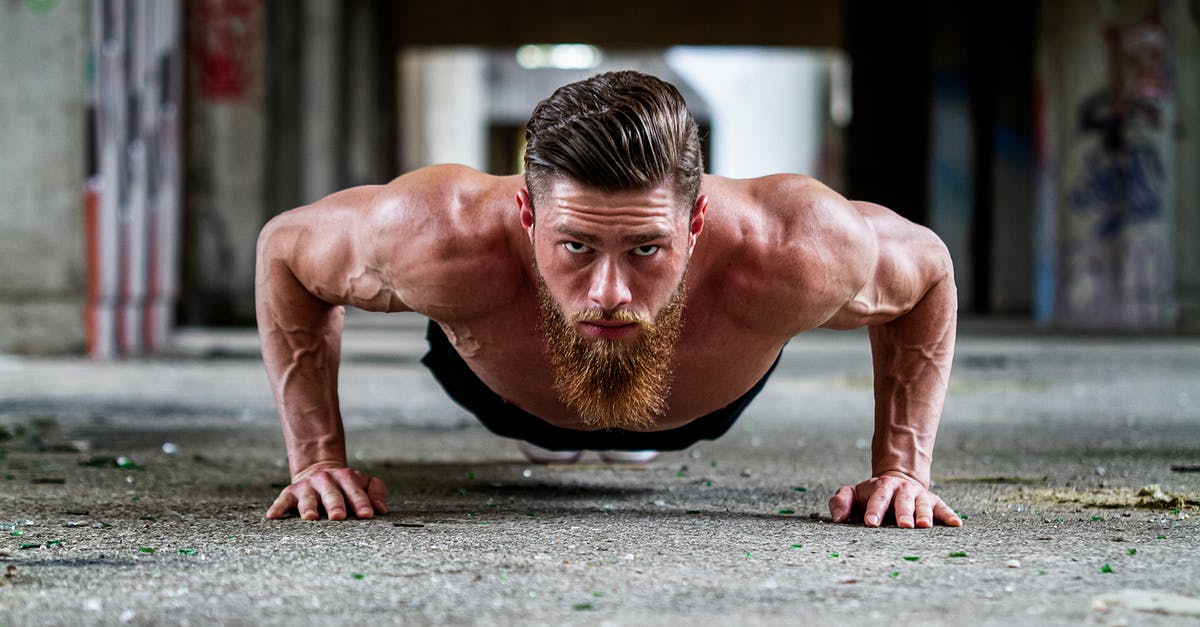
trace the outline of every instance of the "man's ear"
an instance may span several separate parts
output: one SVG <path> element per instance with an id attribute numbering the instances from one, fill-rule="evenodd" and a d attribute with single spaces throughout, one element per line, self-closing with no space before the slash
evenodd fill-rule
<path id="1" fill-rule="evenodd" d="M 708 207 L 708 200 L 706 196 L 702 195 L 698 197 L 691 214 L 689 226 L 689 243 L 688 254 L 691 255 L 694 250 L 698 237 L 703 229 L 705 219 L 705 215 Z"/>
<path id="2" fill-rule="evenodd" d="M 535 220 L 531 198 L 527 189 L 523 187 L 516 192 L 516 201 L 518 205 L 520 218 L 522 226 L 525 230 L 531 242 L 533 241 Z"/>

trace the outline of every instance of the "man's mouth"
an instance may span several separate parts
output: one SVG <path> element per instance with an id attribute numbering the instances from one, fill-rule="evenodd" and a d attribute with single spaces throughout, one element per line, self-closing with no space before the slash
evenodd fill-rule
<path id="1" fill-rule="evenodd" d="M 599 319 L 588 321 L 580 322 L 579 326 L 583 334 L 586 336 L 598 339 L 619 339 L 627 337 L 635 333 L 640 325 L 637 323 L 629 323 L 612 320 Z"/>

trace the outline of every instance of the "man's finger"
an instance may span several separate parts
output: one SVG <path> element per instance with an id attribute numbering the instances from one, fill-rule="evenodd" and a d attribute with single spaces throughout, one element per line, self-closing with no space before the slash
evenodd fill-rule
<path id="1" fill-rule="evenodd" d="M 288 514 L 291 510 L 297 506 L 298 500 L 290 490 L 285 489 L 277 498 L 268 509 L 266 516 L 270 519 L 277 519 L 282 518 Z"/>
<path id="2" fill-rule="evenodd" d="M 933 514 L 933 505 L 938 498 L 927 491 L 926 491 L 917 498 L 915 510 L 915 526 L 918 528 L 929 528 L 933 526 L 934 517 Z"/>
<path id="3" fill-rule="evenodd" d="M 940 522 L 948 526 L 957 527 L 962 525 L 962 520 L 956 513 L 939 498 L 933 509 L 934 522 Z"/>
<path id="4" fill-rule="evenodd" d="M 317 520 L 319 513 L 317 507 L 317 500 L 316 491 L 306 484 L 292 489 L 299 490 L 297 507 L 299 515 L 303 520 Z"/>
<path id="5" fill-rule="evenodd" d="M 829 508 L 833 522 L 838 523 L 845 522 L 849 517 L 853 507 L 854 497 L 855 493 L 853 487 L 849 486 L 842 486 L 829 501 Z"/>
<path id="6" fill-rule="evenodd" d="M 309 478 L 309 482 L 319 495 L 321 504 L 330 520 L 344 520 L 346 516 L 345 502 L 340 488 L 331 478 L 328 473 L 316 473 Z"/>
<path id="7" fill-rule="evenodd" d="M 905 482 L 896 490 L 892 504 L 897 527 L 902 528 L 915 528 L 914 512 L 918 495 L 924 490 L 916 484 L 909 482 Z"/>
<path id="8" fill-rule="evenodd" d="M 871 527 L 877 527 L 881 525 L 893 498 L 897 486 L 894 481 L 880 480 L 875 485 L 875 492 L 867 502 L 864 518 L 864 525 Z"/>
<path id="9" fill-rule="evenodd" d="M 387 493 L 386 485 L 382 480 L 375 477 L 369 477 L 365 489 L 371 504 L 377 513 L 386 515 L 387 511 L 386 505 Z"/>
<path id="10" fill-rule="evenodd" d="M 367 495 L 362 488 L 359 475 L 353 471 L 344 473 L 333 473 L 334 480 L 341 490 L 357 518 L 371 518 L 374 512 Z"/>

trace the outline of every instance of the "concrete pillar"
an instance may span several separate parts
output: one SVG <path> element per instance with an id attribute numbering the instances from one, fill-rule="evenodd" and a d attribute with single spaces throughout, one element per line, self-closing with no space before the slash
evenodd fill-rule
<path id="1" fill-rule="evenodd" d="M 306 0 L 297 9 L 303 12 L 303 36 L 301 50 L 301 117 L 304 124 L 297 130 L 301 135 L 302 160 L 301 168 L 302 176 L 303 202 L 311 203 L 341 188 L 344 149 L 341 123 L 343 95 L 348 87 L 342 53 L 342 4 L 336 0 Z"/>
<path id="2" fill-rule="evenodd" d="M 1179 330 L 1200 334 L 1200 184 L 1197 180 L 1200 169 L 1200 7 L 1195 2 L 1189 3 L 1176 1 L 1167 5 L 1164 12 L 1170 50 L 1170 61 L 1174 66 L 1176 109 L 1176 125 L 1175 170 L 1178 184 L 1176 196 L 1177 209 L 1176 220 L 1177 246 L 1176 293 L 1179 309 Z"/>
<path id="3" fill-rule="evenodd" d="M 385 139 L 380 108 L 382 66 L 391 70 L 394 59 L 381 56 L 377 21 L 381 17 L 368 0 L 354 0 L 342 4 L 346 13 L 344 20 L 344 46 L 346 58 L 343 65 L 347 78 L 345 88 L 345 105 L 343 148 L 345 157 L 344 176 L 346 186 L 385 182 L 399 173 L 388 172 L 383 168 Z M 395 115 L 389 111 L 385 115 Z"/>
<path id="4" fill-rule="evenodd" d="M 44 11 L 37 8 L 44 3 L 0 2 L 0 77 L 4 77 L 0 97 L 0 153 L 6 161 L 0 169 L 0 352 L 41 353 L 82 352 L 85 340 L 83 321 L 86 283 L 82 212 L 87 151 L 85 97 L 89 4 L 80 0 L 51 4 Z"/>
<path id="5" fill-rule="evenodd" d="M 1133 0 L 1115 3 L 1068 0 L 1039 4 L 1038 67 L 1041 132 L 1041 188 L 1039 192 L 1039 301 L 1036 307 L 1041 321 L 1070 329 L 1170 330 L 1177 327 L 1175 230 L 1177 217 L 1176 150 L 1176 97 L 1171 50 L 1161 8 L 1183 3 L 1175 1 Z"/>
<path id="6" fill-rule="evenodd" d="M 956 3 L 944 3 L 935 19 L 929 44 L 931 51 L 931 82 L 929 124 L 930 134 L 929 149 L 927 226 L 936 232 L 946 244 L 952 258 L 960 311 L 971 311 L 977 303 L 973 303 L 976 259 L 971 250 L 973 224 L 979 217 L 975 201 L 978 182 L 976 161 L 979 148 L 974 142 L 973 125 L 987 123 L 973 118 L 969 58 L 970 39 L 968 6 Z M 870 199 L 889 206 L 888 198 Z"/>
<path id="7" fill-rule="evenodd" d="M 94 77 L 90 91 L 93 168 L 88 181 L 88 200 L 85 212 L 89 278 L 86 314 L 89 356 L 100 359 L 157 350 L 165 346 L 173 329 L 175 304 L 178 291 L 178 252 L 181 176 L 180 171 L 181 2 L 165 0 L 125 2 L 94 0 L 91 4 L 91 34 Z"/>
<path id="8" fill-rule="evenodd" d="M 191 88 L 189 92 L 188 231 L 184 320 L 191 324 L 252 323 L 254 319 L 254 257 L 257 234 L 265 220 L 264 199 L 265 118 L 263 67 L 264 44 L 262 0 L 227 2 L 220 0 L 192 0 L 188 5 L 189 56 Z"/>

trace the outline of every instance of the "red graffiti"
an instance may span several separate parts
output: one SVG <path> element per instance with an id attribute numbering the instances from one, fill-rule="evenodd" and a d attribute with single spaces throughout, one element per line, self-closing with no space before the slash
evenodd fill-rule
<path id="1" fill-rule="evenodd" d="M 217 100 L 239 100 L 251 95 L 259 86 L 262 33 L 262 0 L 191 0 L 188 4 L 188 33 L 189 47 L 197 89 L 202 98 Z"/>

